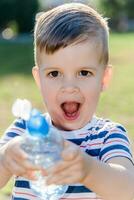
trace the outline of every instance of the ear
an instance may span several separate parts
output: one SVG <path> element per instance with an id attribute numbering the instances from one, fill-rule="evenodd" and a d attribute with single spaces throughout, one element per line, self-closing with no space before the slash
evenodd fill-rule
<path id="1" fill-rule="evenodd" d="M 39 88 L 40 89 L 41 89 L 40 78 L 39 72 L 39 68 L 36 66 L 35 65 L 32 69 L 32 74 L 36 83 Z"/>
<path id="2" fill-rule="evenodd" d="M 112 76 L 112 66 L 110 65 L 106 67 L 104 73 L 102 81 L 102 91 L 106 90 L 107 89 Z"/>

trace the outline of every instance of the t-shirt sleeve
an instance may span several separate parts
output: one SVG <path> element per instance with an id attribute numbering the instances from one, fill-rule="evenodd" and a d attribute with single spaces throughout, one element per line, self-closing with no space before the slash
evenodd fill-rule
<path id="1" fill-rule="evenodd" d="M 16 119 L 9 127 L 5 132 L 3 135 L 0 140 L 0 146 L 4 145 L 5 144 L 13 138 L 17 136 L 20 136 L 24 134 L 26 129 L 26 125 L 24 120 L 20 119 Z"/>
<path id="2" fill-rule="evenodd" d="M 101 150 L 99 155 L 99 159 L 103 162 L 107 162 L 110 159 L 114 157 L 125 157 L 129 159 L 134 164 L 131 149 L 131 147 L 129 139 L 127 133 L 125 129 L 122 125 L 118 124 L 108 130 L 108 134 L 105 136 Z"/>

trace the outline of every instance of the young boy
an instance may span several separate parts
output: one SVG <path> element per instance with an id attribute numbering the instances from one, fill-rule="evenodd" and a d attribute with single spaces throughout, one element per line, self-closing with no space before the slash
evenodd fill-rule
<path id="1" fill-rule="evenodd" d="M 124 127 L 109 120 L 95 117 L 95 113 L 100 94 L 107 87 L 111 72 L 111 67 L 108 66 L 108 29 L 106 21 L 93 9 L 85 5 L 77 3 L 72 3 L 57 7 L 39 16 L 36 23 L 35 30 L 35 57 L 36 67 L 33 68 L 33 76 L 42 94 L 48 112 L 45 116 L 49 123 L 62 134 L 65 139 L 65 146 L 62 155 L 63 160 L 58 163 L 52 168 L 47 171 L 48 177 L 48 184 L 66 184 L 70 186 L 65 194 L 61 199 L 82 199 L 127 200 L 131 200 L 134 196 L 134 169 L 129 141 Z M 12 175 L 16 175 L 16 180 L 13 192 L 12 200 L 39 200 L 39 197 L 35 196 L 33 192 L 29 187 L 29 179 L 33 178 L 31 171 L 37 169 L 27 161 L 27 156 L 19 147 L 20 141 L 20 137 L 14 137 L 25 134 L 25 122 L 20 120 L 14 123 L 7 131 L 1 140 L 0 163 L 0 169 L 1 173 L 0 182 L 0 188 L 5 185 Z"/>

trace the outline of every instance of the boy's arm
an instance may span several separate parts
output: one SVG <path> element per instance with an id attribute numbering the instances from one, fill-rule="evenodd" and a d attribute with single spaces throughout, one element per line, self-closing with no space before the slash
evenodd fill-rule
<path id="1" fill-rule="evenodd" d="M 6 145 L 5 145 L 1 147 L 0 150 L 0 175 L 1 173 L 0 178 L 0 188 L 4 187 L 9 180 L 12 176 L 12 173 L 5 167 L 4 162 L 4 153 Z"/>
<path id="2" fill-rule="evenodd" d="M 11 177 L 12 176 L 21 176 L 27 179 L 34 180 L 35 180 L 34 171 L 36 170 L 40 170 L 40 167 L 34 165 L 29 161 L 28 156 L 21 148 L 22 137 L 18 136 L 17 136 L 5 144 L 0 148 L 0 187 L 1 188 L 6 184 Z"/>
<path id="3" fill-rule="evenodd" d="M 14 121 L 6 131 L 3 135 L 0 140 L 0 188 L 4 187 L 9 180 L 14 174 L 10 172 L 12 171 L 8 169 L 10 168 L 11 170 L 11 164 L 10 162 L 9 160 L 8 163 L 10 163 L 10 164 L 6 164 L 9 166 L 7 168 L 5 163 L 6 163 L 5 159 L 6 157 L 5 153 L 7 150 L 8 146 L 13 139 L 17 136 L 22 135 L 25 130 L 25 126 L 23 121 L 19 119 L 18 119 Z M 13 147 L 14 150 L 16 148 L 14 144 Z M 11 152 L 10 149 L 9 151 Z M 13 160 L 12 158 L 11 160 Z M 13 134 L 10 134 L 11 133 Z M 11 159 L 11 156 L 10 157 Z"/>
<path id="4" fill-rule="evenodd" d="M 105 200 L 132 200 L 134 197 L 134 167 L 130 160 L 124 157 L 112 158 L 106 163 L 103 163 L 99 161 L 95 160 L 91 157 L 87 155 L 87 167 L 89 172 L 88 174 L 83 181 L 83 184 L 87 187 L 94 191 L 98 194 Z"/>
<path id="5" fill-rule="evenodd" d="M 86 153 L 80 150 L 78 146 L 67 141 L 65 142 L 66 146 L 64 151 L 62 155 L 64 161 L 58 162 L 56 166 L 48 170 L 48 184 L 66 184 L 70 185 L 71 184 L 80 183 L 84 185 L 88 188 L 93 191 L 97 194 L 104 200 L 132 200 L 134 197 L 134 167 L 132 163 L 128 158 L 124 157 L 118 157 L 109 159 L 106 163 L 97 160 L 92 157 Z"/>

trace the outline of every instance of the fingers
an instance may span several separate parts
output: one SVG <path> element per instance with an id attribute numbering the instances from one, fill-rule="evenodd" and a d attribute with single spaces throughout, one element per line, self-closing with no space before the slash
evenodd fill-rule
<path id="1" fill-rule="evenodd" d="M 15 160 L 11 159 L 9 159 L 8 158 L 6 167 L 13 175 L 20 176 L 18 175 L 26 173 L 26 171 L 22 166 L 18 165 L 18 164 Z"/>
<path id="2" fill-rule="evenodd" d="M 18 151 L 16 153 L 12 152 L 6 154 L 9 154 L 5 156 L 4 163 L 7 168 L 12 169 L 12 165 L 10 164 L 15 163 L 16 166 L 17 164 L 20 168 L 24 168 L 28 170 L 37 169 L 40 167 L 35 166 L 28 160 L 28 156 L 24 154 L 23 153 L 22 151 L 18 149 Z M 14 169 L 14 166 L 13 167 Z"/>
<path id="3" fill-rule="evenodd" d="M 2 155 L 3 162 L 3 166 L 12 174 L 10 175 L 15 175 L 19 176 L 24 175 L 28 177 L 32 178 L 32 176 L 29 172 L 31 169 L 31 171 L 35 170 L 39 170 L 40 169 L 39 166 L 36 166 L 31 163 L 28 159 L 29 156 L 20 148 L 21 140 L 21 139 L 19 136 L 17 137 L 8 143 L 4 146 L 2 152 L 3 150 L 3 157 Z"/>
<path id="4" fill-rule="evenodd" d="M 17 151 L 15 152 L 10 153 L 13 155 L 11 156 L 14 161 L 19 165 L 20 165 L 28 170 L 32 169 L 30 170 L 36 170 L 37 168 L 37 171 L 40 167 L 36 165 L 33 164 L 29 159 L 29 155 L 24 152 L 23 150 L 18 147 Z"/>
<path id="5" fill-rule="evenodd" d="M 36 172 L 38 171 L 27 170 L 24 174 L 21 174 L 21 176 L 27 179 L 32 180 L 37 180 Z"/>
<path id="6" fill-rule="evenodd" d="M 69 167 L 57 174 L 53 173 L 55 174 L 52 174 L 47 177 L 47 184 L 58 184 L 56 185 L 65 184 L 74 184 L 80 182 L 83 176 L 83 174 L 81 170 L 78 170 L 80 169 L 76 166 L 72 166 L 70 167 Z"/>
<path id="7" fill-rule="evenodd" d="M 11 155 L 12 153 L 12 157 L 19 161 L 19 160 L 23 160 L 28 159 L 28 155 L 29 154 L 25 153 L 19 146 L 17 147 L 10 152 Z"/>
<path id="8" fill-rule="evenodd" d="M 78 146 L 68 141 L 64 141 L 64 149 L 62 153 L 62 160 L 53 167 L 52 168 L 45 171 L 42 170 L 42 174 L 45 176 L 49 175 L 48 176 L 48 183 L 50 184 L 54 182 L 54 183 L 59 184 L 66 184 L 78 182 L 81 178 L 82 176 L 80 168 L 81 166 L 81 156 L 81 152 Z M 13 174 L 17 176 L 22 176 L 29 179 L 35 180 L 35 174 L 33 170 L 41 170 L 41 168 L 34 165 L 28 160 L 28 155 L 20 148 L 21 142 L 21 141 L 20 137 L 16 137 L 14 140 L 9 143 L 5 150 L 5 161 L 7 169 Z"/>
<path id="9" fill-rule="evenodd" d="M 56 177 L 55 179 L 55 177 L 52 179 L 47 179 L 46 184 L 51 185 L 51 184 L 60 185 L 65 185 L 74 184 L 78 183 L 78 177 L 71 177 L 71 173 L 69 176 L 66 176 L 58 178 Z"/>
<path id="10" fill-rule="evenodd" d="M 7 162 L 7 168 L 11 173 L 13 175 L 17 176 L 21 176 L 31 180 L 36 180 L 35 171 L 35 167 L 33 171 L 33 168 L 28 162 L 27 167 L 24 165 L 24 166 L 19 164 L 19 163 L 16 162 L 16 160 L 10 159 L 8 159 Z M 36 171 L 38 170 L 40 169 L 36 169 Z"/>
<path id="11" fill-rule="evenodd" d="M 52 167 L 47 169 L 47 172 L 50 174 L 55 174 L 60 172 L 61 171 L 65 170 L 66 168 L 70 168 L 69 167 L 78 163 L 80 159 L 80 155 L 81 153 L 78 147 L 70 142 L 66 141 L 65 142 L 64 149 L 62 153 L 62 160 L 57 163 Z"/>
<path id="12" fill-rule="evenodd" d="M 22 138 L 19 136 L 15 138 L 8 142 L 5 146 L 5 154 L 4 152 L 5 156 L 9 157 L 7 156 L 9 156 L 13 157 L 19 160 L 24 159 L 25 159 L 29 156 L 21 149 L 20 145 L 21 145 Z"/>
<path id="13" fill-rule="evenodd" d="M 50 184 L 74 184 L 82 181 L 85 177 L 87 172 L 86 171 L 86 159 L 87 159 L 84 153 L 79 148 L 79 147 L 67 141 L 64 145 L 64 149 L 62 153 L 62 156 L 63 160 L 57 163 L 55 166 L 48 170 L 48 174 L 47 183 Z"/>
<path id="14" fill-rule="evenodd" d="M 38 166 L 33 164 L 32 162 L 27 159 L 23 159 L 20 163 L 20 160 L 14 159 L 18 165 L 20 165 L 27 170 L 39 170 L 41 167 Z"/>
<path id="15" fill-rule="evenodd" d="M 80 151 L 78 146 L 70 142 L 66 141 L 64 141 L 64 149 L 62 153 L 62 156 L 63 160 L 67 161 L 71 160 L 70 161 L 76 158 L 78 155 Z"/>
<path id="16" fill-rule="evenodd" d="M 76 164 L 77 164 L 79 158 L 72 156 L 74 155 L 72 154 L 68 156 L 69 157 L 65 159 L 67 160 L 62 160 L 60 161 L 50 168 L 47 169 L 47 173 L 50 174 L 55 174 L 60 172 L 66 169 L 67 169 L 72 166 Z M 74 159 L 69 159 L 72 158 L 73 158 L 74 157 Z"/>

